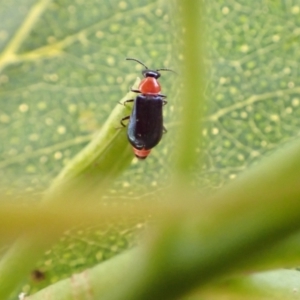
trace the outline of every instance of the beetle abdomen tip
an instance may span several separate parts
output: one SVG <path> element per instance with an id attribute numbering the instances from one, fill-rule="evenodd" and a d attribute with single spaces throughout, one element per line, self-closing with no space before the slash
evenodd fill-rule
<path id="1" fill-rule="evenodd" d="M 151 150 L 152 149 L 139 149 L 133 148 L 134 153 L 137 158 L 140 159 L 146 159 L 149 154 L 150 154 Z"/>

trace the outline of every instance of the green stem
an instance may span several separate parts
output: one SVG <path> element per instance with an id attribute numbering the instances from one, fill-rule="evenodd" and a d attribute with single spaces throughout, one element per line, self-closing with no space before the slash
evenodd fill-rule
<path id="1" fill-rule="evenodd" d="M 47 207 L 61 201 L 68 203 L 73 200 L 84 200 L 87 206 L 91 198 L 99 199 L 104 188 L 126 168 L 130 163 L 133 157 L 132 151 L 126 138 L 126 130 L 118 130 L 120 119 L 128 114 L 128 108 L 118 104 L 112 112 L 110 116 L 98 134 L 62 171 L 54 181 L 51 187 L 46 194 L 43 205 Z M 38 233 L 27 234 L 17 240 L 13 246 L 9 249 L 0 262 L 0 299 L 7 299 L 9 296 L 31 270 L 47 248 L 49 248 L 55 239 L 61 233 L 59 229 L 56 236 L 54 235 L 46 241 L 40 238 Z M 121 101 L 132 98 L 134 94 L 130 92 Z M 134 87 L 139 83 L 138 78 Z M 38 224 L 38 226 L 43 226 L 43 224 Z"/>
<path id="2" fill-rule="evenodd" d="M 177 5 L 181 7 L 180 16 L 182 20 L 184 31 L 182 35 L 183 55 L 182 77 L 184 88 L 182 97 L 182 108 L 181 113 L 179 135 L 176 146 L 177 151 L 174 160 L 176 174 L 180 181 L 185 177 L 189 182 L 192 169 L 199 160 L 199 153 L 196 152 L 196 148 L 199 147 L 199 143 L 202 133 L 202 119 L 204 103 L 204 66 L 203 62 L 204 46 L 203 15 L 204 6 L 203 1 L 185 0 L 187 1 L 177 1 Z M 177 28 L 177 32 L 181 32 L 182 28 Z"/>

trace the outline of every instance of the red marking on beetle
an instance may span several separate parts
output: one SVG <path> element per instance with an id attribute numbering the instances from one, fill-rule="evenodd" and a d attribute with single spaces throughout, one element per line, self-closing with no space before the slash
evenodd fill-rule
<path id="1" fill-rule="evenodd" d="M 152 77 L 145 77 L 141 82 L 139 86 L 139 90 L 142 94 L 147 95 L 156 95 L 160 93 L 161 91 L 161 87 L 159 83 L 156 78 Z"/>
<path id="2" fill-rule="evenodd" d="M 152 149 L 140 149 L 140 150 L 133 147 L 133 149 L 135 156 L 139 159 L 146 159 L 149 154 L 150 154 L 151 150 Z"/>

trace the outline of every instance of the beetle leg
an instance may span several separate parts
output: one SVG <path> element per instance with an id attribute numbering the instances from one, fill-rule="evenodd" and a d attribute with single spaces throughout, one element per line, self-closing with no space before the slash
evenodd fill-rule
<path id="1" fill-rule="evenodd" d="M 140 90 L 132 89 L 131 88 L 131 92 L 140 93 L 142 92 Z"/>
<path id="2" fill-rule="evenodd" d="M 134 99 L 128 99 L 127 101 L 126 99 L 123 103 L 119 102 L 119 104 L 126 106 L 126 103 L 130 102 L 134 102 Z"/>
<path id="3" fill-rule="evenodd" d="M 157 96 L 159 96 L 163 98 L 167 98 L 167 96 L 163 94 L 157 94 Z"/>
<path id="4" fill-rule="evenodd" d="M 163 126 L 163 132 L 164 134 L 167 133 L 167 129 Z"/>
<path id="5" fill-rule="evenodd" d="M 125 116 L 127 117 L 123 117 L 120 121 L 120 123 L 123 127 L 127 127 L 126 126 L 123 122 L 123 121 L 130 119 L 130 116 Z"/>

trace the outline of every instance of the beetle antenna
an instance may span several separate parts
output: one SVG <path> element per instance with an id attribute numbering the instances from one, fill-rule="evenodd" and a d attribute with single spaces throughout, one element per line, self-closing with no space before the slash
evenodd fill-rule
<path id="1" fill-rule="evenodd" d="M 138 60 L 134 58 L 126 58 L 126 60 L 132 60 L 137 62 L 144 66 L 147 70 L 148 68 L 145 64 Z"/>
<path id="2" fill-rule="evenodd" d="M 168 68 L 162 68 L 155 70 L 158 71 L 170 71 L 176 74 L 178 74 L 176 72 Z"/>

